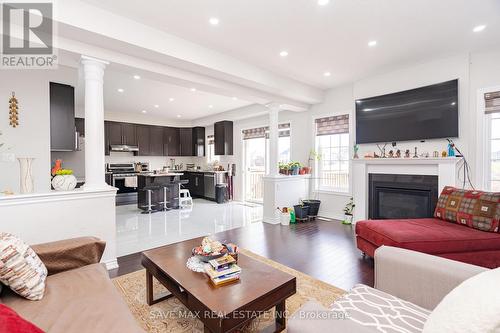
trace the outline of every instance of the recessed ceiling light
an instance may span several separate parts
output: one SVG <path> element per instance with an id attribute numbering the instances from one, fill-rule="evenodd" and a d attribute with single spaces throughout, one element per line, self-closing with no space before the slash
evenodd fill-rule
<path id="1" fill-rule="evenodd" d="M 283 50 L 284 51 L 281 51 L 279 55 L 282 57 L 287 57 L 289 53 L 287 51 Z"/>
<path id="2" fill-rule="evenodd" d="M 479 25 L 473 28 L 473 32 L 480 32 L 484 30 L 485 30 L 486 26 L 487 25 Z"/>
<path id="3" fill-rule="evenodd" d="M 181 118 L 181 115 L 177 115 L 177 118 Z"/>
<path id="4" fill-rule="evenodd" d="M 218 25 L 219 23 L 219 19 L 215 17 L 213 17 L 209 19 L 209 23 L 213 25 Z"/>
<path id="5" fill-rule="evenodd" d="M 141 79 L 142 78 L 138 75 L 134 75 L 133 78 L 137 80 Z"/>
<path id="6" fill-rule="evenodd" d="M 191 88 L 190 90 L 193 92 L 197 91 L 196 90 L 196 88 Z"/>
<path id="7" fill-rule="evenodd" d="M 174 98 L 169 98 L 169 101 L 172 102 L 174 101 Z"/>
<path id="8" fill-rule="evenodd" d="M 145 114 L 146 113 L 148 112 L 145 110 L 140 111 Z"/>
<path id="9" fill-rule="evenodd" d="M 239 98 L 235 97 L 232 97 L 233 100 L 237 100 Z"/>
<path id="10" fill-rule="evenodd" d="M 325 72 L 322 74 L 326 77 L 330 77 L 331 75 L 331 73 L 329 72 Z"/>
<path id="11" fill-rule="evenodd" d="M 154 105 L 155 108 L 159 108 L 159 105 L 157 104 Z"/>
<path id="12" fill-rule="evenodd" d="M 120 93 L 123 93 L 124 91 L 124 89 L 120 88 L 119 88 L 116 90 Z"/>
<path id="13" fill-rule="evenodd" d="M 369 41 L 368 44 L 369 47 L 373 47 L 377 45 L 377 41 L 375 40 L 371 40 L 373 41 Z"/>
<path id="14" fill-rule="evenodd" d="M 210 105 L 207 107 L 212 108 L 213 108 L 213 105 Z"/>
<path id="15" fill-rule="evenodd" d="M 323 6 L 327 5 L 330 1 L 331 0 L 318 0 L 318 5 Z"/>

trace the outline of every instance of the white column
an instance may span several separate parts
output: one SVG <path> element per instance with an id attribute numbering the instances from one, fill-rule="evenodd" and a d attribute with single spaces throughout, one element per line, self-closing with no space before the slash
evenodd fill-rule
<path id="1" fill-rule="evenodd" d="M 108 187 L 105 181 L 105 162 L 104 139 L 104 117 L 103 94 L 103 79 L 105 66 L 110 63 L 98 59 L 82 56 L 82 61 L 84 73 L 85 89 L 85 185 L 85 189 L 100 189 Z"/>
<path id="2" fill-rule="evenodd" d="M 279 155 L 278 150 L 279 132 L 278 125 L 279 127 L 279 122 L 278 118 L 280 109 L 280 105 L 276 103 L 267 104 L 267 108 L 269 109 L 269 165 L 268 176 L 275 177 L 279 175 L 278 160 Z"/>

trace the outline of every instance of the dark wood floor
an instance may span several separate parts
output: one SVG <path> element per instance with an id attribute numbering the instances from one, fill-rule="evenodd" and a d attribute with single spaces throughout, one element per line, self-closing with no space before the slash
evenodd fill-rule
<path id="1" fill-rule="evenodd" d="M 374 272 L 372 259 L 363 259 L 355 244 L 352 226 L 347 226 L 335 221 L 323 221 L 319 220 L 290 226 L 271 225 L 264 223 L 257 223 L 247 227 L 235 229 L 215 234 L 215 238 L 221 241 L 228 241 L 236 243 L 241 247 L 317 278 L 340 288 L 347 290 L 357 283 L 362 283 L 373 286 Z M 109 273 L 111 277 L 118 276 L 142 269 L 140 262 L 141 253 L 137 253 L 118 258 L 120 268 Z"/>

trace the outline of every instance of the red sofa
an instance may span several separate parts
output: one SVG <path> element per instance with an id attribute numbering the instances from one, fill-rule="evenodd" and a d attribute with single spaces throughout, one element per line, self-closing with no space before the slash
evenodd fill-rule
<path id="1" fill-rule="evenodd" d="M 385 245 L 403 248 L 426 253 L 488 268 L 495 268 L 500 267 L 500 237 L 499 228 L 500 206 L 500 193 L 460 190 L 450 187 L 446 187 L 441 194 L 435 211 L 434 218 L 387 220 L 367 220 L 356 223 L 356 233 L 357 247 L 364 253 L 372 257 L 379 246 Z"/>

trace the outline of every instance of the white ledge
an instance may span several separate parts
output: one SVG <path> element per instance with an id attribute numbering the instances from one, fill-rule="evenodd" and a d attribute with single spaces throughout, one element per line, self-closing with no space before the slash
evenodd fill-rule
<path id="1" fill-rule="evenodd" d="M 269 176 L 265 176 L 264 175 L 263 180 L 270 181 L 294 181 L 311 178 L 311 175 L 309 174 L 305 174 L 307 175 L 283 175 Z"/>
<path id="2" fill-rule="evenodd" d="M 435 164 L 433 165 L 444 163 L 456 164 L 463 158 L 459 157 L 446 157 L 444 158 L 368 158 L 352 159 L 352 163 L 369 164 Z"/>
<path id="3" fill-rule="evenodd" d="M 88 189 L 82 188 L 71 191 L 53 191 L 38 193 L 7 195 L 0 195 L 0 206 L 4 206 L 40 202 L 60 201 L 69 200 L 74 200 L 113 196 L 116 196 L 117 189 L 110 186 L 109 187 L 100 189 Z"/>

